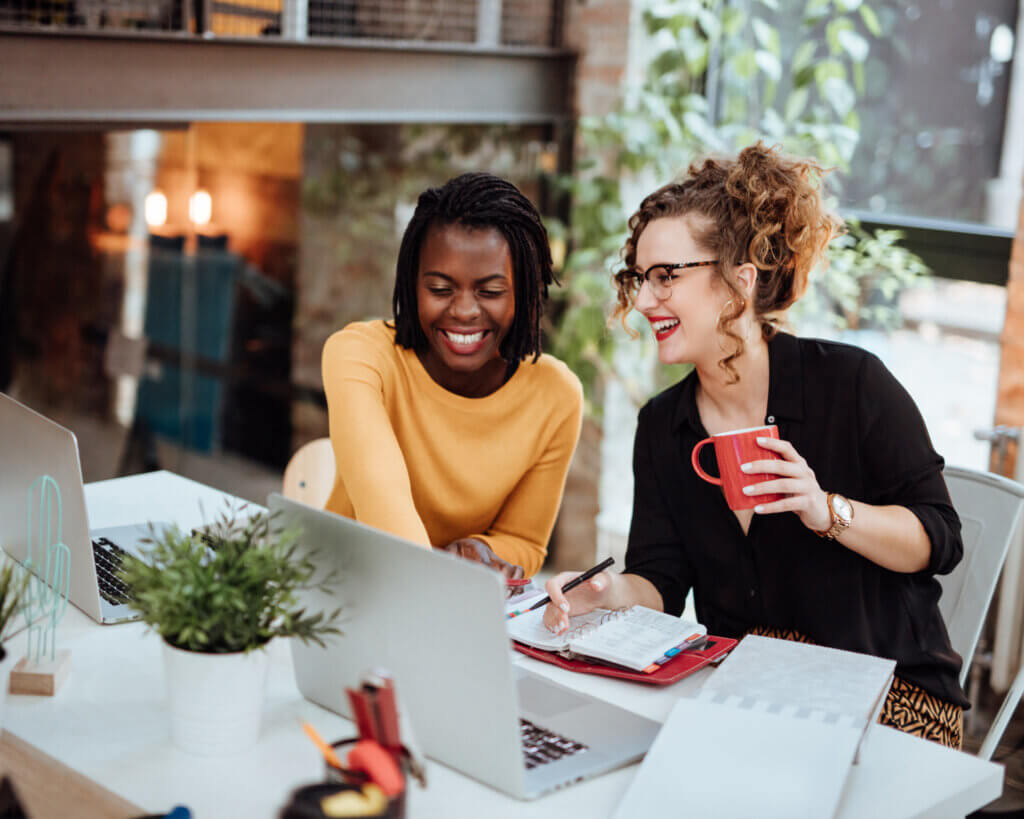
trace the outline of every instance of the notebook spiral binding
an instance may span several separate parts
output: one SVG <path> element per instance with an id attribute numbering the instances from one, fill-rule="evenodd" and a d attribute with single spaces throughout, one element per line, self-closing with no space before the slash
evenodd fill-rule
<path id="1" fill-rule="evenodd" d="M 570 630 L 566 635 L 568 641 L 572 642 L 583 639 L 588 635 L 609 621 L 620 619 L 630 613 L 633 607 L 625 607 L 608 611 L 603 614 L 598 622 L 587 623 Z M 555 652 L 568 659 L 578 659 L 580 655 L 567 647 Z"/>

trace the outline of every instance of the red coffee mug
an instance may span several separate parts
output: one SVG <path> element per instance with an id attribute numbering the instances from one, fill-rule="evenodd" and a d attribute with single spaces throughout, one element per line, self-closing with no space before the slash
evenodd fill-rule
<path id="1" fill-rule="evenodd" d="M 762 437 L 779 438 L 777 426 L 772 425 L 726 432 L 711 436 L 699 442 L 692 451 L 691 460 L 694 470 L 703 480 L 722 487 L 729 509 L 741 510 L 782 499 L 786 495 L 778 494 L 746 495 L 743 491 L 744 487 L 780 477 L 772 474 L 745 473 L 739 468 L 742 464 L 758 460 L 779 459 L 779 455 L 758 445 L 755 439 Z M 699 451 L 708 443 L 713 443 L 721 478 L 709 476 L 699 465 Z"/>

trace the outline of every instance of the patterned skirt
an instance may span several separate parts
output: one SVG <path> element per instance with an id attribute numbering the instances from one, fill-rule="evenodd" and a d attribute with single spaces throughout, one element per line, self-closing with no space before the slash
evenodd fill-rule
<path id="1" fill-rule="evenodd" d="M 958 750 L 962 748 L 963 726 L 963 713 L 961 707 L 927 693 L 919 687 L 896 676 L 883 705 L 878 722 L 909 734 L 937 742 L 942 745 Z M 748 632 L 752 634 L 809 643 L 813 642 L 798 631 L 792 630 L 757 627 Z"/>

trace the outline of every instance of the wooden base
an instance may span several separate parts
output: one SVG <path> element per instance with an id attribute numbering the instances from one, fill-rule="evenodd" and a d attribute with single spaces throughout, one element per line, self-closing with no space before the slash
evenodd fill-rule
<path id="1" fill-rule="evenodd" d="M 57 651 L 53 660 L 45 659 L 39 662 L 32 662 L 26 657 L 21 658 L 10 672 L 9 693 L 17 694 L 51 696 L 55 695 L 71 670 L 71 651 L 66 649 Z"/>

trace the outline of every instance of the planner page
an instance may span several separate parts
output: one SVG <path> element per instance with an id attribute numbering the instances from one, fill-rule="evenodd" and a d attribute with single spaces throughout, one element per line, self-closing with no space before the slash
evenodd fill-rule
<path id="1" fill-rule="evenodd" d="M 571 617 L 569 630 L 563 634 L 556 635 L 549 631 L 543 623 L 544 608 L 540 608 L 512 618 L 507 621 L 508 634 L 515 641 L 543 650 L 558 651 L 568 647 L 571 635 L 578 634 L 581 630 L 596 627 L 609 612 L 605 609 L 597 609 L 586 614 Z"/>
<path id="2" fill-rule="evenodd" d="M 699 624 L 641 606 L 634 606 L 625 611 L 612 613 L 599 627 L 586 631 L 570 642 L 570 649 L 579 654 L 620 665 L 638 671 L 643 670 L 665 655 L 667 651 L 683 646 L 687 641 L 694 642 L 706 633 L 706 628 Z"/>

